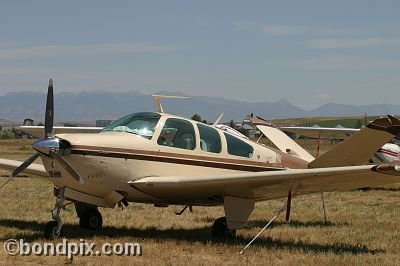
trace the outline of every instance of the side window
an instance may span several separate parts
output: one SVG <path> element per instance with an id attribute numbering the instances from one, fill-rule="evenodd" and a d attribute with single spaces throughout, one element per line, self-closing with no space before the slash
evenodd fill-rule
<path id="1" fill-rule="evenodd" d="M 195 136 L 195 132 L 192 124 L 188 121 L 180 119 L 172 118 L 167 119 L 158 139 L 157 142 L 160 145 L 179 148 L 184 149 L 191 150 L 195 149 L 196 140 Z"/>
<path id="2" fill-rule="evenodd" d="M 203 151 L 215 153 L 220 153 L 222 145 L 221 144 L 221 139 L 219 134 L 217 130 L 211 127 L 198 123 L 197 126 L 200 133 L 200 147 Z"/>
<path id="3" fill-rule="evenodd" d="M 251 158 L 253 155 L 254 150 L 252 146 L 241 140 L 229 134 L 224 132 L 224 133 L 227 143 L 228 154 L 238 156 L 249 158 Z"/>

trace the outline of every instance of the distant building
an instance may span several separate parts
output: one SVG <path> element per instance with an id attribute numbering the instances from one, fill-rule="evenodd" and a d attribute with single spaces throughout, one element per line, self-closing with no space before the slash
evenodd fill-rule
<path id="1" fill-rule="evenodd" d="M 109 125 L 114 120 L 96 120 L 96 127 L 105 127 Z"/>
<path id="2" fill-rule="evenodd" d="M 29 118 L 25 118 L 27 119 L 24 119 L 23 124 L 23 126 L 33 126 L 34 124 L 34 120 Z"/>
<path id="3" fill-rule="evenodd" d="M 241 131 L 246 133 L 244 134 L 250 138 L 254 138 L 261 135 L 260 131 L 253 125 L 253 123 L 249 120 L 254 117 L 253 113 L 251 113 L 251 114 L 245 117 L 242 122 L 241 125 L 240 129 L 243 130 Z"/>
<path id="4" fill-rule="evenodd" d="M 242 128 L 246 133 L 245 135 L 246 135 L 250 138 L 255 138 L 256 136 L 256 131 L 254 127 L 248 124 L 244 124 L 243 123 Z"/>

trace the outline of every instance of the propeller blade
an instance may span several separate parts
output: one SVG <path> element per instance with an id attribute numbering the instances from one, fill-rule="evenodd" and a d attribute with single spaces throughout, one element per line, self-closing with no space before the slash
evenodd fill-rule
<path id="1" fill-rule="evenodd" d="M 74 179 L 83 184 L 84 182 L 84 181 L 81 177 L 66 160 L 56 152 L 53 150 L 51 150 L 49 154 L 49 155 L 57 160 L 60 164 Z"/>
<path id="2" fill-rule="evenodd" d="M 17 168 L 10 174 L 10 178 L 12 178 L 16 176 L 24 170 L 31 164 L 39 157 L 39 153 L 37 153 L 33 155 L 25 161 Z"/>
<path id="3" fill-rule="evenodd" d="M 30 157 L 25 161 L 18 167 L 9 175 L 9 179 L 4 183 L 0 186 L 0 190 L 2 188 L 10 181 L 20 173 L 23 171 L 39 157 L 39 153 L 36 153 Z"/>
<path id="4" fill-rule="evenodd" d="M 53 80 L 51 79 L 50 78 L 49 83 L 47 97 L 46 105 L 45 122 L 45 136 L 46 138 L 51 136 L 52 131 L 53 127 L 54 115 L 54 106 L 53 87 Z"/>

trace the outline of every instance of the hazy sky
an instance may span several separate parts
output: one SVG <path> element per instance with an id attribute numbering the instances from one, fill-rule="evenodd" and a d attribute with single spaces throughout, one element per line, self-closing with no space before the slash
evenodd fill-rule
<path id="1" fill-rule="evenodd" d="M 274 101 L 284 98 L 301 107 L 310 108 L 329 102 L 359 104 L 382 103 L 399 103 L 400 73 L 400 1 L 179 1 L 2 1 L 0 11 L 0 95 L 11 91 L 26 90 L 45 91 L 49 77 L 54 77 L 56 91 L 107 90 L 134 90 L 148 94 L 158 91 L 179 91 L 193 95 L 208 95 L 248 101 Z"/>

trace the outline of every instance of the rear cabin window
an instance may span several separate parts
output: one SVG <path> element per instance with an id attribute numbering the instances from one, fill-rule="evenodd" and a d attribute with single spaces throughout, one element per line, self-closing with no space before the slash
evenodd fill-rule
<path id="1" fill-rule="evenodd" d="M 238 156 L 249 158 L 251 158 L 253 155 L 254 150 L 252 146 L 241 140 L 229 134 L 224 132 L 224 133 L 227 143 L 228 154 Z"/>
<path id="2" fill-rule="evenodd" d="M 219 134 L 217 130 L 211 127 L 201 124 L 197 124 L 198 129 L 200 134 L 200 146 L 201 150 L 208 152 L 215 153 L 220 153 L 222 148 L 220 135 Z"/>
<path id="3" fill-rule="evenodd" d="M 173 118 L 167 119 L 158 139 L 157 142 L 159 145 L 172 147 L 190 150 L 194 150 L 196 145 L 196 140 L 194 128 L 191 122 L 185 120 Z"/>

